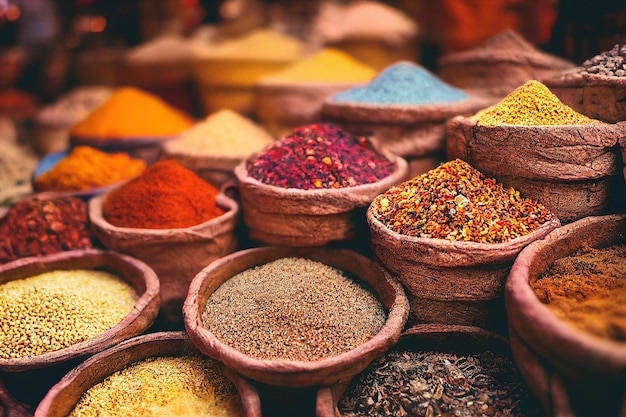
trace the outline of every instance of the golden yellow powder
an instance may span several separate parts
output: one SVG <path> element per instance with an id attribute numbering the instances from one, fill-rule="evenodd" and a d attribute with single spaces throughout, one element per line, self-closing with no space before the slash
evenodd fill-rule
<path id="1" fill-rule="evenodd" d="M 213 113 L 177 138 L 166 143 L 164 147 L 168 154 L 186 154 L 211 155 L 233 157 L 245 157 L 264 148 L 268 144 L 273 142 L 274 138 L 265 130 L 249 119 L 229 109 L 225 109 Z"/>
<path id="2" fill-rule="evenodd" d="M 535 126 L 550 125 L 574 125 L 594 123 L 599 123 L 599 121 L 584 116 L 563 103 L 541 82 L 534 80 L 530 80 L 509 94 L 499 103 L 477 113 L 473 118 L 478 125 L 495 126 L 506 124 L 511 125 Z"/>
<path id="3" fill-rule="evenodd" d="M 0 286 L 0 358 L 12 359 L 38 355 L 59 350 L 94 337 L 113 327 L 131 312 L 135 304 L 136 296 L 134 289 L 127 283 L 114 275 L 103 271 L 91 270 L 57 270 L 31 277 L 7 282 Z"/>
<path id="4" fill-rule="evenodd" d="M 141 174 L 146 169 L 146 162 L 140 159 L 134 159 L 125 153 L 117 153 L 111 154 L 86 146 L 80 146 L 75 148 L 53 168 L 36 178 L 35 185 L 38 190 L 47 190 L 70 191 L 87 190 L 105 186 L 133 178 Z"/>
<path id="5" fill-rule="evenodd" d="M 126 368 L 111 375 L 85 392 L 68 417 L 94 417 L 98 416 L 133 417 L 139 416 L 152 417 L 164 417 L 205 416 L 226 417 L 243 416 L 243 409 L 239 395 L 234 386 L 222 373 L 217 362 L 211 359 L 191 356 L 182 357 L 154 357 L 133 363 Z"/>
<path id="6" fill-rule="evenodd" d="M 216 43 L 209 48 L 203 49 L 196 49 L 195 53 L 198 58 L 241 59 L 246 59 L 270 61 L 290 61 L 298 59 L 301 55 L 304 48 L 304 44 L 296 38 L 278 33 L 278 32 L 266 29 L 257 29 L 237 38 L 222 41 Z"/>
<path id="7" fill-rule="evenodd" d="M 183 112 L 171 106 L 157 96 L 145 91 L 132 87 L 123 87 L 116 90 L 110 98 L 99 107 L 91 112 L 86 118 L 71 128 L 70 135 L 80 138 L 99 139 L 166 137 L 173 136 L 179 134 L 193 125 L 193 121 L 191 117 Z"/>
<path id="8" fill-rule="evenodd" d="M 348 54 L 337 49 L 331 48 L 327 48 L 302 60 L 296 62 L 283 70 L 261 79 L 261 82 L 347 82 L 360 83 L 369 81 L 376 75 L 377 71 L 373 68 L 359 61 Z"/>

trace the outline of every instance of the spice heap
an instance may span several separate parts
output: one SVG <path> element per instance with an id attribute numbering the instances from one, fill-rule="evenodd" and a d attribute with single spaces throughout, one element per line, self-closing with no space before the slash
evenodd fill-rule
<path id="1" fill-rule="evenodd" d="M 263 148 L 275 140 L 269 133 L 249 119 L 229 109 L 223 109 L 212 114 L 182 134 L 177 138 L 164 144 L 165 151 L 170 154 L 212 155 L 230 157 L 239 157 L 243 158 Z"/>
<path id="2" fill-rule="evenodd" d="M 378 153 L 364 137 L 357 137 L 332 124 L 321 123 L 302 126 L 295 129 L 280 141 L 267 148 L 256 159 L 246 162 L 249 176 L 269 185 L 285 188 L 293 188 L 305 190 L 341 188 L 373 183 L 386 177 L 394 171 L 394 164 Z"/>
<path id="3" fill-rule="evenodd" d="M 503 124 L 529 126 L 558 125 L 574 125 L 594 123 L 600 123 L 596 120 L 591 119 L 577 112 L 563 103 L 541 82 L 534 80 L 530 80 L 506 96 L 500 103 L 482 110 L 473 117 L 478 125 L 493 126 L 498 126 Z"/>
<path id="4" fill-rule="evenodd" d="M 602 75 L 612 77 L 626 77 L 626 44 L 616 44 L 610 51 L 606 51 L 587 60 L 581 65 L 581 72 L 592 74 Z"/>
<path id="5" fill-rule="evenodd" d="M 514 364 L 507 357 L 488 351 L 479 354 L 464 356 L 433 351 L 416 351 L 395 349 L 374 363 L 355 380 L 339 400 L 338 409 L 343 417 L 378 416 L 414 416 L 419 417 L 444 416 L 510 416 L 519 417 L 540 415 L 539 407 L 522 384 L 521 377 Z"/>
<path id="6" fill-rule="evenodd" d="M 529 234 L 555 217 L 544 206 L 532 200 L 523 198 L 512 188 L 506 190 L 495 179 L 487 178 L 481 173 L 462 160 L 458 159 L 445 163 L 434 169 L 390 189 L 386 192 L 376 197 L 372 203 L 372 215 L 394 232 L 409 236 L 483 243 L 500 243 Z"/>
<path id="7" fill-rule="evenodd" d="M 366 82 L 372 79 L 376 74 L 376 70 L 361 62 L 346 53 L 334 48 L 326 48 L 315 54 L 299 61 L 276 73 L 262 78 L 260 82 L 281 83 L 315 82 L 350 83 L 355 83 Z"/>
<path id="8" fill-rule="evenodd" d="M 76 191 L 85 190 L 106 186 L 138 176 L 146 169 L 146 163 L 141 159 L 132 159 L 127 153 L 117 153 L 111 154 L 86 146 L 77 146 L 71 152 L 50 170 L 44 173 L 35 179 L 35 185 L 38 190 Z"/>
<path id="9" fill-rule="evenodd" d="M 292 61 L 299 58 L 304 48 L 304 44 L 295 37 L 283 35 L 275 31 L 264 29 L 256 29 L 238 38 L 226 40 L 216 43 L 207 48 L 199 48 L 195 50 L 196 55 L 200 58 L 235 59 L 246 59 L 266 61 Z"/>
<path id="10" fill-rule="evenodd" d="M 132 364 L 121 370 L 114 373 L 101 382 L 87 389 L 68 417 L 91 417 L 107 415 L 128 416 L 168 417 L 172 416 L 183 417 L 205 416 L 226 417 L 244 416 L 243 407 L 236 388 L 222 373 L 218 363 L 210 359 L 191 356 L 181 357 L 152 357 Z"/>
<path id="11" fill-rule="evenodd" d="M 0 219 L 0 264 L 24 257 L 46 255 L 69 250 L 92 248 L 89 229 L 87 207 L 84 201 L 76 198 L 61 198 L 53 200 L 46 200 L 32 199 L 24 200 L 12 206 L 4 217 Z"/>
<path id="12" fill-rule="evenodd" d="M 222 215 L 224 211 L 216 205 L 216 197 L 219 192 L 217 188 L 205 181 L 192 171 L 184 167 L 174 160 L 164 160 L 151 165 L 143 174 L 107 194 L 103 202 L 102 209 L 103 217 L 114 226 L 130 228 L 157 229 L 184 228 L 194 226 Z"/>
<path id="13" fill-rule="evenodd" d="M 32 193 L 31 180 L 32 175 L 37 165 L 38 159 L 36 155 L 28 148 L 13 142 L 8 141 L 4 141 L 0 137 L 0 146 L 2 150 L 0 153 L 0 206 L 8 202 L 15 201 L 24 196 Z"/>
<path id="14" fill-rule="evenodd" d="M 0 358 L 13 359 L 38 355 L 59 350 L 94 337 L 113 327 L 131 312 L 135 304 L 136 296 L 134 289 L 115 275 L 103 271 L 89 270 L 57 270 L 31 277 L 7 282 L 0 286 Z"/>
<path id="15" fill-rule="evenodd" d="M 67 125 L 70 127 L 85 118 L 95 109 L 99 107 L 110 98 L 113 92 L 113 88 L 100 86 L 90 86 L 88 87 L 80 87 L 62 96 L 55 102 L 41 109 L 36 118 L 36 123 L 58 125 Z"/>
<path id="16" fill-rule="evenodd" d="M 245 354 L 262 359 L 277 360 L 313 361 L 340 354 L 353 349 L 375 336 L 385 323 L 386 316 L 382 305 L 371 290 L 332 267 L 319 262 L 302 258 L 284 258 L 238 273 L 222 284 L 209 298 L 202 316 L 205 326 L 224 343 Z"/>
<path id="17" fill-rule="evenodd" d="M 447 84 L 425 69 L 413 63 L 402 61 L 386 68 L 367 85 L 352 88 L 332 96 L 332 102 L 348 102 L 381 104 L 420 105 L 438 103 L 449 103 L 467 99 L 468 95 L 463 91 Z"/>
<path id="18" fill-rule="evenodd" d="M 183 112 L 169 105 L 157 96 L 145 91 L 132 87 L 123 87 L 116 90 L 106 102 L 92 112 L 83 120 L 72 127 L 69 134 L 73 137 L 96 140 L 103 139 L 146 138 L 155 138 L 175 136 L 192 126 L 193 120 Z"/>
<path id="19" fill-rule="evenodd" d="M 626 343 L 626 243 L 598 249 L 585 245 L 572 255 L 556 260 L 546 273 L 539 279 L 530 284 L 539 299 L 559 318 L 585 331 L 598 336 Z"/>
<path id="20" fill-rule="evenodd" d="M 192 56 L 189 44 L 186 38 L 173 34 L 166 34 L 157 37 L 128 50 L 124 58 L 125 63 L 138 64 L 169 63 L 170 62 L 182 62 L 189 61 Z"/>

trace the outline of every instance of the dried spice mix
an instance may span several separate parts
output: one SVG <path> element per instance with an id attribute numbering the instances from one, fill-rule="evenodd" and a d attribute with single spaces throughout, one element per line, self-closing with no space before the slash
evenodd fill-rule
<path id="1" fill-rule="evenodd" d="M 581 329 L 598 336 L 626 343 L 626 243 L 598 249 L 585 245 L 571 255 L 563 258 L 557 259 L 540 279 L 531 283 L 532 288 L 539 299 L 559 318 Z"/>
<path id="2" fill-rule="evenodd" d="M 386 177 L 394 171 L 394 164 L 376 151 L 365 137 L 357 137 L 335 125 L 326 123 L 306 125 L 296 128 L 287 136 L 277 143 L 270 146 L 254 159 L 247 162 L 247 168 L 249 176 L 266 184 L 284 188 L 293 188 L 305 190 L 341 188 L 373 183 Z"/>
<path id="3" fill-rule="evenodd" d="M 133 417 L 137 416 L 160 417 L 168 417 L 172 416 L 183 417 L 202 416 L 229 417 L 244 416 L 243 407 L 237 390 L 221 371 L 219 363 L 211 359 L 193 356 L 181 357 L 153 357 L 133 363 L 108 377 L 85 392 L 68 417 L 91 417 L 102 416 Z"/>
<path id="4" fill-rule="evenodd" d="M 278 360 L 314 361 L 349 351 L 375 336 L 385 323 L 386 315 L 383 306 L 371 289 L 347 276 L 344 272 L 319 262 L 302 258 L 282 258 L 275 261 L 243 271 L 223 283 L 209 298 L 202 316 L 205 326 L 223 342 L 245 354 L 262 359 Z"/>
<path id="5" fill-rule="evenodd" d="M 473 117 L 478 125 L 495 126 L 506 124 L 511 125 L 533 126 L 554 125 L 575 125 L 595 123 L 599 123 L 599 121 L 584 116 L 563 103 L 541 82 L 534 80 L 530 80 L 509 94 L 500 102 L 479 112 Z"/>
<path id="6" fill-rule="evenodd" d="M 626 44 L 616 44 L 611 50 L 603 52 L 583 62 L 579 72 L 601 75 L 612 77 L 626 77 Z"/>
<path id="7" fill-rule="evenodd" d="M 0 285 L 0 358 L 12 359 L 38 355 L 62 349 L 96 336 L 113 327 L 132 311 L 137 297 L 133 288 L 127 283 L 111 273 L 95 270 L 57 270 L 27 278 L 10 281 Z"/>
<path id="8" fill-rule="evenodd" d="M 20 202 L 11 207 L 6 215 L 0 219 L 0 264 L 8 262 L 22 257 L 47 255 L 68 250 L 87 249 L 92 247 L 91 237 L 88 220 L 87 206 L 85 202 L 76 198 L 62 198 L 51 200 L 28 199 Z"/>
<path id="9" fill-rule="evenodd" d="M 428 417 L 443 416 L 509 416 L 516 417 L 540 415 L 539 409 L 522 382 L 521 376 L 510 359 L 504 356 L 488 351 L 478 354 L 465 356 L 433 351 L 416 351 L 395 349 L 382 358 L 375 362 L 354 381 L 338 402 L 338 409 L 343 417 L 387 416 L 391 417 L 402 416 Z"/>
<path id="10" fill-rule="evenodd" d="M 393 231 L 404 235 L 427 238 L 446 239 L 452 241 L 469 241 L 481 243 L 501 243 L 530 233 L 555 217 L 544 206 L 532 200 L 521 197 L 518 191 L 511 188 L 506 190 L 495 179 L 487 178 L 481 173 L 462 160 L 458 159 L 445 163 L 434 169 L 390 189 L 386 192 L 376 197 L 372 203 L 372 215 Z"/>

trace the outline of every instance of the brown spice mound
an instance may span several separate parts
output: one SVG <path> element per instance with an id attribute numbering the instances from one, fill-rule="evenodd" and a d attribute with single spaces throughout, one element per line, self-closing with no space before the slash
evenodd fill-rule
<path id="1" fill-rule="evenodd" d="M 531 284 L 536 296 L 552 310 L 557 317 L 579 328 L 595 335 L 620 341 L 626 341 L 626 243 L 598 249 L 585 245 L 572 255 L 556 260 L 545 275 Z"/>

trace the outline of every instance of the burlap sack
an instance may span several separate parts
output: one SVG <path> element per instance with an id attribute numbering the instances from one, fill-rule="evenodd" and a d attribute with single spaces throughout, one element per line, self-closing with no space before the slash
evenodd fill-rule
<path id="1" fill-rule="evenodd" d="M 102 214 L 102 203 L 107 194 L 91 199 L 89 206 L 89 215 L 93 233 L 107 248 L 131 255 L 146 262 L 157 274 L 160 282 L 161 312 L 167 321 L 179 321 L 182 317 L 182 305 L 187 294 L 189 284 L 195 275 L 207 264 L 236 250 L 237 244 L 234 230 L 238 220 L 239 207 L 237 202 L 223 194 L 217 195 L 216 204 L 227 212 L 214 219 L 188 228 L 172 229 L 145 229 L 117 227 L 106 221 Z"/>
<path id="2" fill-rule="evenodd" d="M 458 117 L 447 122 L 447 159 L 460 158 L 487 176 L 495 178 L 506 186 L 513 187 L 526 197 L 539 201 L 564 222 L 570 222 L 586 216 L 604 213 L 611 204 L 611 183 L 620 165 L 618 154 L 615 146 L 620 138 L 626 137 L 626 124 L 611 124 L 597 123 L 582 125 L 542 126 L 522 126 L 512 125 L 486 126 L 478 125 L 470 118 Z"/>
<path id="3" fill-rule="evenodd" d="M 626 214 L 584 218 L 554 231 L 544 239 L 533 243 L 519 254 L 507 280 L 505 291 L 507 314 L 509 321 L 511 347 L 518 366 L 535 394 L 540 400 L 547 414 L 569 416 L 623 415 L 626 402 L 626 344 L 588 334 L 561 320 L 537 298 L 530 284 L 544 274 L 555 260 L 572 254 L 584 244 L 597 248 L 626 243 Z"/>
<path id="4" fill-rule="evenodd" d="M 353 251 L 345 249 L 266 247 L 240 251 L 216 261 L 201 271 L 193 280 L 184 307 L 185 326 L 191 340 L 202 352 L 218 360 L 242 375 L 259 382 L 273 386 L 297 388 L 321 385 L 331 385 L 350 379 L 365 368 L 372 360 L 383 353 L 395 344 L 405 324 L 408 312 L 408 301 L 400 284 L 394 279 L 384 276 L 372 260 Z M 220 285 L 235 275 L 252 267 L 265 264 L 284 257 L 301 257 L 320 262 L 353 274 L 366 283 L 374 290 L 387 311 L 387 319 L 381 330 L 373 338 L 348 352 L 314 361 L 269 360 L 259 359 L 246 355 L 223 343 L 203 325 L 202 315 L 209 297 Z"/>

